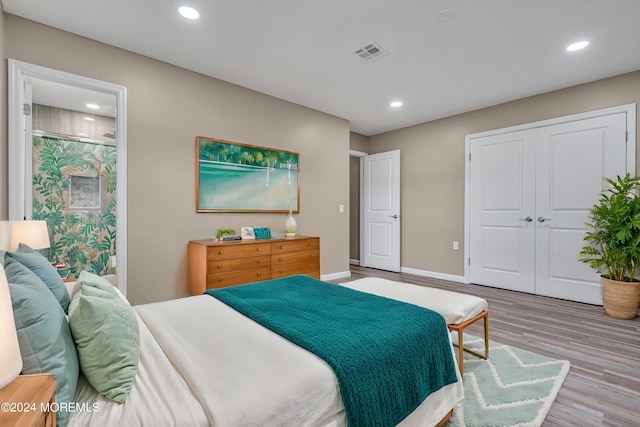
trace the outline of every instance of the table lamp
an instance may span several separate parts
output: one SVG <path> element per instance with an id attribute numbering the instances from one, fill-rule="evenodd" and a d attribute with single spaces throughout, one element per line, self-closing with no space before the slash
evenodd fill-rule
<path id="1" fill-rule="evenodd" d="M 20 373 L 23 365 L 14 321 L 12 304 L 7 279 L 2 264 L 0 264 L 0 390 L 12 382 Z"/>
<path id="2" fill-rule="evenodd" d="M 11 250 L 16 250 L 19 244 L 22 243 L 27 245 L 34 250 L 46 249 L 50 248 L 50 243 L 47 222 L 43 220 L 26 220 L 22 221 L 13 221 L 11 237 Z"/>

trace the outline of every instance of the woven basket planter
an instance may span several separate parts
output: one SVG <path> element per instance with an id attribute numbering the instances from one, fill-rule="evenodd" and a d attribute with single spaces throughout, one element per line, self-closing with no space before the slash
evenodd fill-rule
<path id="1" fill-rule="evenodd" d="M 636 317 L 640 304 L 640 282 L 620 282 L 601 277 L 602 289 L 602 293 L 605 312 L 612 317 L 623 319 L 632 319 Z"/>

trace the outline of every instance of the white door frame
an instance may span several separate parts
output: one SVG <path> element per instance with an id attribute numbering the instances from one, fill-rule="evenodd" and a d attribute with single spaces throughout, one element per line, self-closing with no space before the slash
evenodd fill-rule
<path id="1" fill-rule="evenodd" d="M 621 106 L 561 117 L 505 128 L 488 131 L 474 134 L 465 135 L 465 209 L 464 232 L 464 283 L 470 283 L 469 251 L 470 237 L 470 143 L 473 138 L 488 136 L 504 133 L 530 129 L 538 127 L 554 125 L 568 122 L 593 118 L 618 113 L 626 112 L 627 120 L 627 170 L 635 174 L 636 156 L 636 104 L 629 104 Z"/>
<path id="2" fill-rule="evenodd" d="M 22 220 L 28 216 L 26 210 L 27 205 L 26 194 L 31 190 L 31 168 L 27 166 L 27 143 L 23 123 L 23 106 L 25 98 L 24 87 L 27 80 L 32 78 L 59 83 L 113 95 L 116 97 L 116 171 L 117 175 L 116 190 L 117 205 L 116 210 L 116 269 L 119 289 L 126 295 L 127 291 L 127 143 L 126 105 L 127 91 L 126 87 L 16 60 L 8 59 L 8 146 L 9 170 L 8 176 L 9 186 L 8 204 L 10 220 Z"/>
<path id="3" fill-rule="evenodd" d="M 363 209 L 364 187 L 363 176 L 364 158 L 369 154 L 367 153 L 350 149 L 349 151 L 350 157 L 355 157 L 359 158 L 359 195 L 358 193 L 359 201 L 359 231 L 359 254 L 358 265 L 363 265 L 362 258 L 364 244 L 363 227 Z"/>

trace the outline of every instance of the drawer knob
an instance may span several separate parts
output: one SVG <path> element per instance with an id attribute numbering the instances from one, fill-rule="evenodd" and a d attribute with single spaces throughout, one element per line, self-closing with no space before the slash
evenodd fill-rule
<path id="1" fill-rule="evenodd" d="M 218 263 L 217 268 L 222 268 L 222 266 L 223 265 L 219 264 Z"/>
<path id="2" fill-rule="evenodd" d="M 256 263 L 259 264 L 262 262 L 259 260 L 257 260 Z"/>
<path id="3" fill-rule="evenodd" d="M 261 251 L 261 247 L 259 247 L 258 246 L 257 251 Z"/>
<path id="4" fill-rule="evenodd" d="M 262 274 L 263 273 L 259 272 L 258 271 L 257 276 L 261 276 Z"/>
<path id="5" fill-rule="evenodd" d="M 284 273 L 284 270 L 282 269 L 279 270 L 280 273 Z"/>
<path id="6" fill-rule="evenodd" d="M 284 257 L 281 257 L 277 260 L 281 261 L 284 261 Z"/>
<path id="7" fill-rule="evenodd" d="M 222 278 L 218 278 L 218 282 L 221 282 L 223 279 Z"/>
<path id="8" fill-rule="evenodd" d="M 221 250 L 219 250 L 218 254 L 222 254 L 225 253 Z"/>
<path id="9" fill-rule="evenodd" d="M 313 244 L 310 242 L 308 242 L 308 246 L 311 246 Z"/>
<path id="10" fill-rule="evenodd" d="M 285 246 L 284 245 L 280 245 L 279 249 L 280 247 L 280 249 L 284 249 Z"/>

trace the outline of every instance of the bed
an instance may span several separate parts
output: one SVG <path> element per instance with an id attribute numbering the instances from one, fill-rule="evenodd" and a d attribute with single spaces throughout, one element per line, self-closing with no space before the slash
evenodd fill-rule
<path id="1" fill-rule="evenodd" d="M 335 373 L 324 360 L 241 314 L 222 301 L 208 294 L 169 301 L 135 306 L 131 308 L 139 334 L 139 357 L 131 388 L 123 403 L 116 403 L 97 392 L 84 375 L 80 374 L 75 389 L 75 405 L 68 415 L 68 426 L 99 426 L 116 425 L 120 427 L 145 425 L 168 426 L 347 426 L 345 408 Z M 450 416 L 453 408 L 463 397 L 462 381 L 457 381 L 446 385 L 431 394 L 412 412 L 397 425 L 403 426 L 435 426 Z M 449 345 L 450 358 L 455 362 L 453 351 Z M 118 292 L 118 297 L 128 305 L 125 298 Z"/>

